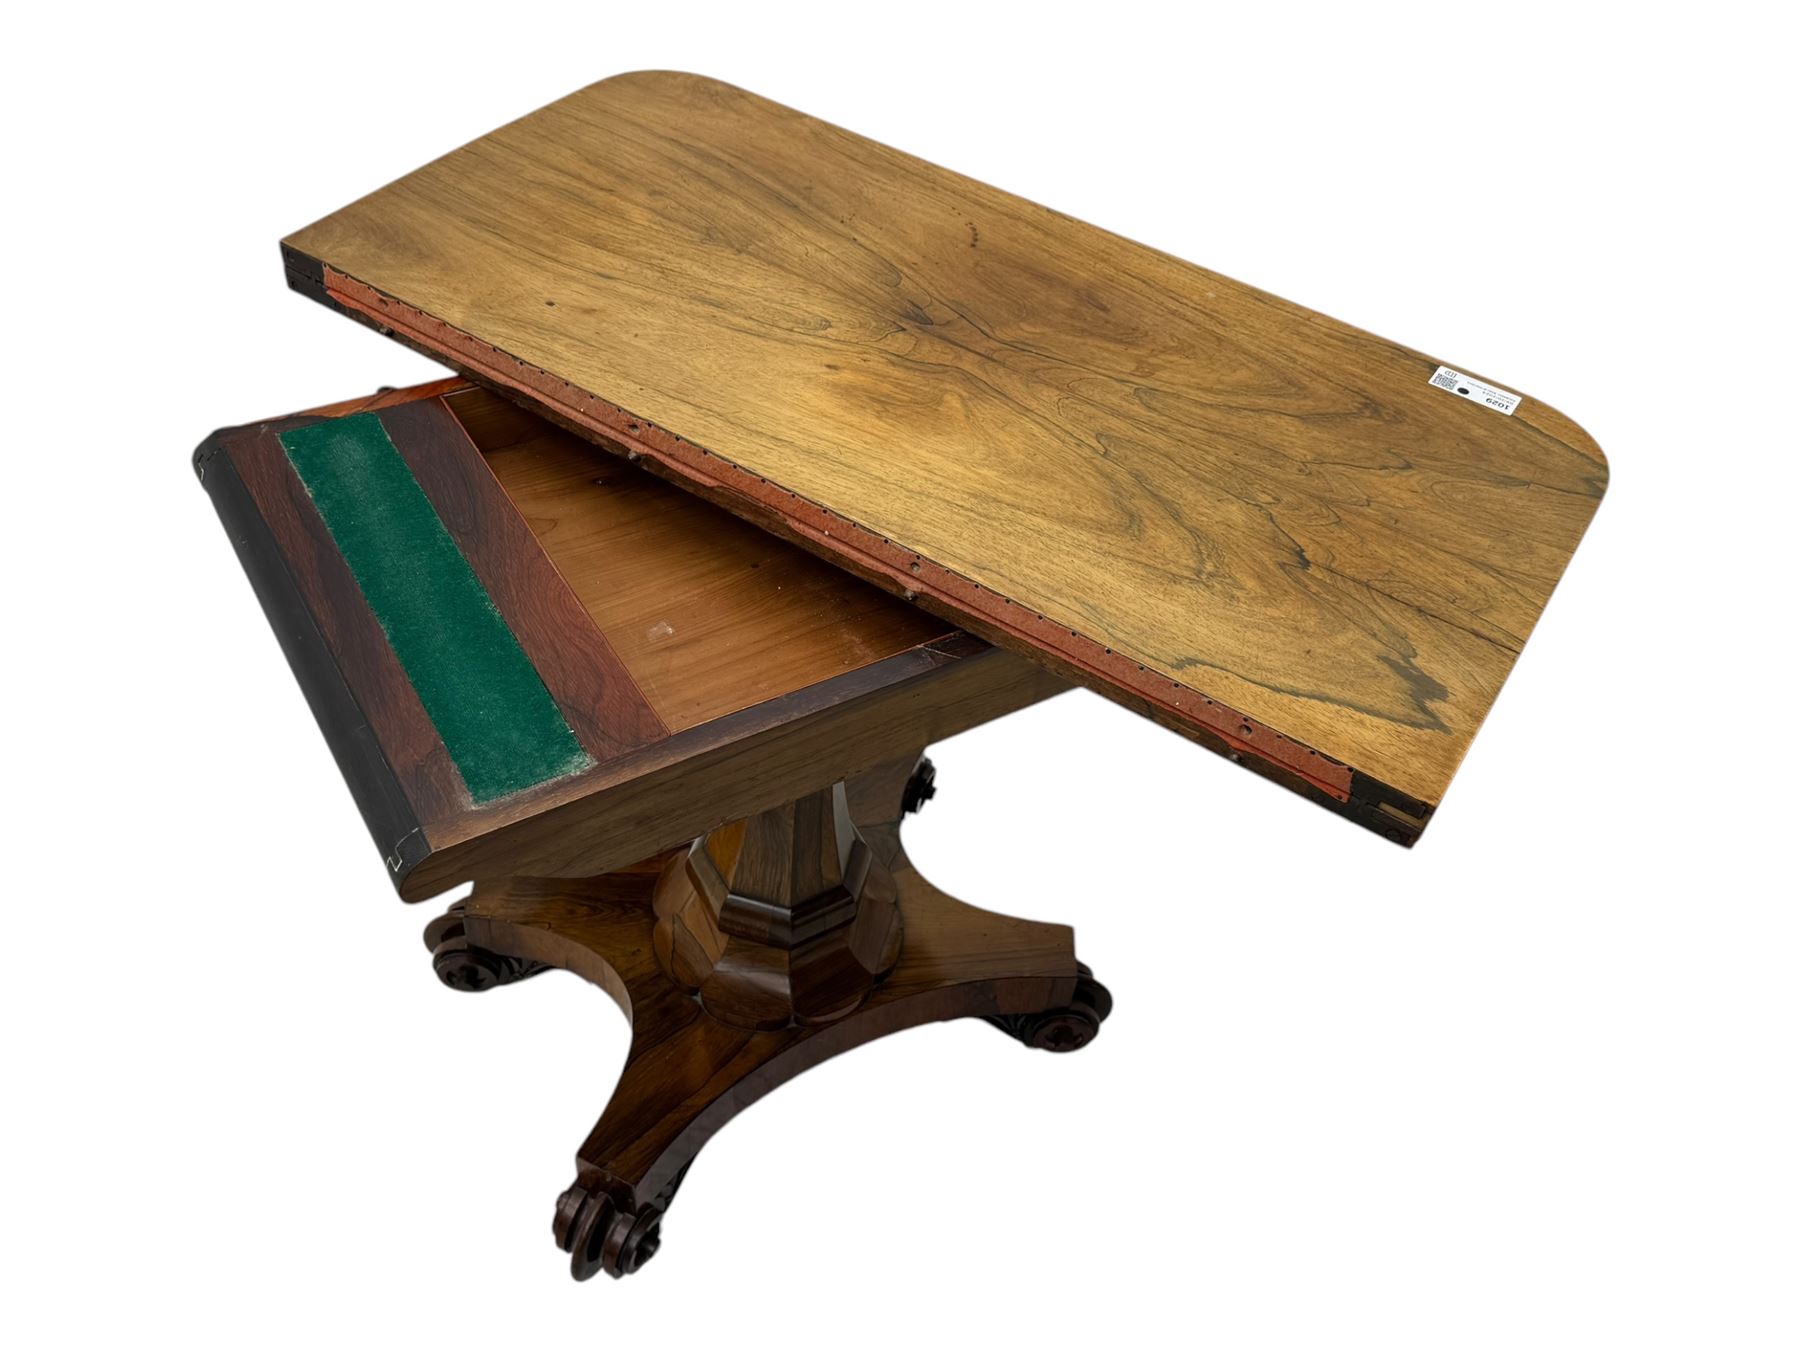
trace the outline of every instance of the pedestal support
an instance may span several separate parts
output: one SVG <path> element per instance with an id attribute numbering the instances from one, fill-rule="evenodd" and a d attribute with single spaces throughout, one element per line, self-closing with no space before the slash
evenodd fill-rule
<path id="1" fill-rule="evenodd" d="M 922 800 L 930 764 L 913 755 L 697 840 L 691 846 L 606 876 L 581 879 L 518 878 L 483 885 L 435 926 L 435 966 L 453 988 L 482 989 L 552 967 L 573 971 L 608 991 L 632 1021 L 631 1048 L 612 1098 L 577 1155 L 577 1177 L 557 1204 L 553 1231 L 576 1277 L 631 1274 L 657 1251 L 663 1214 L 698 1150 L 731 1116 L 804 1069 L 875 1038 L 930 1021 L 983 1016 L 1031 1046 L 1066 1051 L 1087 1044 L 1110 1008 L 1110 998 L 1076 961 L 1070 928 L 1003 916 L 956 901 L 918 876 L 898 839 L 903 806 Z"/>

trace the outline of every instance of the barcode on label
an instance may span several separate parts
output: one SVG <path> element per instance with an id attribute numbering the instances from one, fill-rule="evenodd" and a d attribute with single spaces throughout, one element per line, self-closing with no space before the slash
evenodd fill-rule
<path id="1" fill-rule="evenodd" d="M 1447 367 L 1439 366 L 1429 381 L 1432 385 L 1510 416 L 1522 401 L 1519 395 L 1484 383 Z"/>

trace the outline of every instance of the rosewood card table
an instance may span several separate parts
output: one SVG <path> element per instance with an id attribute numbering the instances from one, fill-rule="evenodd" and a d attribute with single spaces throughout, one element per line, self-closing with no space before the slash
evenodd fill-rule
<path id="1" fill-rule="evenodd" d="M 898 823 L 934 792 L 927 744 L 1082 683 L 1400 844 L 1418 840 L 1600 500 L 1607 467 L 1594 441 L 1560 413 L 1490 381 L 712 80 L 643 72 L 595 84 L 418 170 L 283 241 L 292 286 L 457 368 L 449 381 L 215 433 L 194 460 L 403 899 L 474 884 L 425 934 L 444 983 L 477 991 L 561 966 L 602 986 L 631 1017 L 629 1061 L 556 1209 L 555 1234 L 578 1277 L 632 1272 L 657 1250 L 663 1213 L 700 1145 L 735 1112 L 803 1068 L 874 1037 L 930 1020 L 980 1015 L 1031 1046 L 1064 1051 L 1088 1044 L 1111 1007 L 1063 928 L 993 915 L 939 893 L 907 864 Z"/>

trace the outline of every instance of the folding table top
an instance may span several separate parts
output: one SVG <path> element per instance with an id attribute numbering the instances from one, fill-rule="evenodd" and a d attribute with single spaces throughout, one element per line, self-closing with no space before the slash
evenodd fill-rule
<path id="1" fill-rule="evenodd" d="M 1406 844 L 1425 827 L 1600 500 L 1608 470 L 1595 442 L 1559 412 L 1426 356 L 713 80 L 660 71 L 607 79 L 483 137 L 297 233 L 283 244 L 292 283 L 540 409 L 556 420 L 1000 644 L 1012 647 Z"/>

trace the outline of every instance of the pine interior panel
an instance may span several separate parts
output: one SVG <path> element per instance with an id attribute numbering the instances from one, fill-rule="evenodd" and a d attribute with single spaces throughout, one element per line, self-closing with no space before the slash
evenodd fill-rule
<path id="1" fill-rule="evenodd" d="M 859 668 L 954 632 L 954 626 L 856 580 L 842 571 L 645 473 L 538 419 L 511 435 L 483 430 L 503 417 L 495 396 L 472 390 L 452 403 L 497 477 L 546 552 L 669 730 L 679 731 Z"/>
<path id="2" fill-rule="evenodd" d="M 293 283 L 542 408 L 552 417 L 960 623 L 1159 719 L 1410 842 L 1435 808 L 1601 499 L 1608 471 L 1599 448 L 1575 423 L 1529 395 L 1509 417 L 1431 385 L 1437 360 L 711 79 L 650 71 L 594 84 L 406 176 L 285 240 Z"/>

